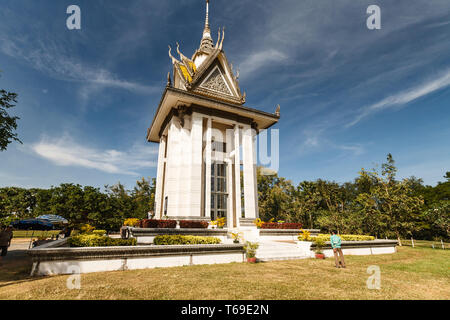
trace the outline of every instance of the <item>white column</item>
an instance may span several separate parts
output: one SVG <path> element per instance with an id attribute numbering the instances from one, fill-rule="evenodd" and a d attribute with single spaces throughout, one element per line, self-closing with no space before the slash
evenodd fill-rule
<path id="1" fill-rule="evenodd" d="M 257 134 L 255 130 L 251 130 L 252 135 L 253 147 L 253 162 L 254 160 L 253 167 L 253 172 L 254 190 L 255 198 L 254 196 L 255 202 L 255 218 L 259 218 L 258 196 L 258 192 L 257 173 L 257 162 L 256 145 L 257 141 L 256 140 L 256 134 Z"/>
<path id="2" fill-rule="evenodd" d="M 158 159 L 157 174 L 156 184 L 155 199 L 155 217 L 160 218 L 161 218 L 161 209 L 163 200 L 162 197 L 162 191 L 164 183 L 163 178 L 163 172 L 165 160 L 166 137 L 167 136 L 162 136 L 160 140 Z"/>
<path id="3" fill-rule="evenodd" d="M 245 218 L 256 219 L 257 215 L 256 208 L 255 204 L 257 203 L 255 189 L 256 191 L 256 179 L 255 170 L 256 162 L 254 145 L 253 140 L 254 135 L 250 126 L 246 126 L 243 131 L 242 141 L 243 145 L 243 165 L 244 187 Z"/>
<path id="4" fill-rule="evenodd" d="M 226 157 L 225 162 L 227 165 L 226 180 L 226 184 L 228 196 L 227 201 L 227 226 L 229 231 L 233 228 L 234 224 L 233 202 L 232 195 L 233 190 L 232 179 L 233 172 L 232 167 L 232 162 L 233 161 Z M 228 145 L 227 143 L 227 147 L 228 149 Z"/>
<path id="5" fill-rule="evenodd" d="M 180 185 L 184 185 L 180 180 L 181 173 L 180 166 L 182 160 L 180 158 L 182 155 L 181 151 L 182 137 L 177 124 L 173 117 L 169 124 L 169 131 L 167 143 L 168 145 L 166 165 L 167 171 L 166 176 L 164 196 L 168 196 L 167 215 L 173 217 L 179 216 Z"/>
<path id="6" fill-rule="evenodd" d="M 201 183 L 202 179 L 202 149 L 203 137 L 202 133 L 203 129 L 203 120 L 202 116 L 196 113 L 192 113 L 191 138 L 191 143 L 192 147 L 191 154 L 192 159 L 191 168 L 190 193 L 190 216 L 201 217 L 201 199 L 202 187 Z"/>
<path id="7" fill-rule="evenodd" d="M 241 193 L 240 170 L 240 131 L 239 127 L 236 123 L 234 129 L 234 141 L 235 163 L 235 173 L 234 171 L 235 179 L 235 195 L 236 211 L 236 215 L 237 227 L 239 227 L 239 218 L 240 220 L 242 214 L 241 213 L 242 209 L 241 208 Z"/>
<path id="8" fill-rule="evenodd" d="M 212 122 L 211 118 L 208 118 L 207 123 L 206 136 L 205 159 L 205 217 L 211 217 L 211 152 L 212 148 L 211 144 L 212 134 Z"/>

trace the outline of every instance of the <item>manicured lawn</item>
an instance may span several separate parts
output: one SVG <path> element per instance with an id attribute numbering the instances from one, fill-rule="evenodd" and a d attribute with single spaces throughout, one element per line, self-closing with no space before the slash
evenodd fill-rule
<path id="1" fill-rule="evenodd" d="M 0 273 L 0 299 L 186 299 L 190 300 L 207 299 L 356 299 L 450 299 L 450 250 L 437 250 L 422 248 L 398 247 L 398 254 L 369 256 L 347 256 L 347 269 L 335 269 L 333 259 L 319 260 L 312 259 L 302 260 L 278 261 L 254 264 L 240 263 L 217 265 L 195 266 L 87 274 L 81 275 L 81 290 L 68 290 L 66 286 L 67 276 L 60 276 L 29 279 L 29 266 L 12 269 Z M 381 268 L 381 290 L 367 290 L 366 283 L 368 277 L 367 266 L 376 265 Z"/>
<path id="2" fill-rule="evenodd" d="M 49 237 L 49 239 L 52 235 L 56 236 L 57 235 L 62 231 L 58 230 L 41 231 L 37 230 L 36 231 L 30 230 L 14 230 L 13 233 L 13 238 L 32 238 L 30 237 L 37 238 L 42 236 Z"/>
<path id="3" fill-rule="evenodd" d="M 442 249 L 442 243 L 439 241 L 416 240 L 411 241 L 411 239 L 402 239 L 401 241 L 403 246 L 408 246 L 412 247 L 413 242 L 415 247 L 432 248 L 438 249 Z M 450 243 L 443 242 L 444 250 L 446 249 L 450 249 Z"/>

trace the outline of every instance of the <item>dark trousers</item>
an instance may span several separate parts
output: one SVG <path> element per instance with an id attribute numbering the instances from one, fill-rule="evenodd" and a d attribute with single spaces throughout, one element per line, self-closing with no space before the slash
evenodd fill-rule
<path id="1" fill-rule="evenodd" d="M 0 246 L 1 252 L 1 257 L 3 257 L 7 255 L 8 247 L 9 246 Z"/>

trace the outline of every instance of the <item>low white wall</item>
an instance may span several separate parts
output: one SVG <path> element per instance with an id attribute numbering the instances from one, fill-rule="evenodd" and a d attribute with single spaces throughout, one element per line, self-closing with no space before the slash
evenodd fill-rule
<path id="1" fill-rule="evenodd" d="M 389 247 L 374 247 L 352 248 L 342 248 L 344 255 L 366 255 L 387 254 L 391 254 L 396 252 L 396 248 L 395 246 L 391 246 Z M 327 249 L 323 250 L 325 257 L 334 257 L 334 254 L 332 249 Z"/>
<path id="2" fill-rule="evenodd" d="M 91 260 L 46 261 L 33 263 L 33 275 L 53 275 L 79 273 L 87 273 L 100 272 L 145 269 L 161 267 L 171 267 L 192 265 L 213 264 L 219 264 L 237 262 L 243 262 L 245 257 L 243 253 L 231 252 L 233 253 L 220 253 L 200 254 L 184 255 L 162 256 L 157 256 L 137 258 L 128 258 L 99 260 L 95 259 Z"/>

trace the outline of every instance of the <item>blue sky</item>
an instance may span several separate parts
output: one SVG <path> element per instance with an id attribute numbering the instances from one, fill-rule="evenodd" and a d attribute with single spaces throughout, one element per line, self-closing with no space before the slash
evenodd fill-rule
<path id="1" fill-rule="evenodd" d="M 219 27 L 226 26 L 224 49 L 228 58 L 240 72 L 240 86 L 247 94 L 247 106 L 274 113 L 277 104 L 281 104 L 281 121 L 273 128 L 280 129 L 280 175 L 296 182 L 321 178 L 341 182 L 352 180 L 362 167 L 369 168 L 384 161 L 388 152 L 393 153 L 401 177 L 415 176 L 423 178 L 426 184 L 435 185 L 450 168 L 450 1 L 444 0 L 404 0 L 388 1 L 320 0 L 289 1 L 211 0 L 210 19 L 214 41 Z M 2 0 L 0 15 L 0 87 L 19 93 L 19 102 L 13 113 L 20 117 L 18 133 L 24 145 L 11 144 L 6 152 L 0 152 L 0 186 L 45 187 L 70 182 L 101 187 L 121 181 L 130 189 L 141 176 L 155 177 L 158 145 L 145 142 L 145 136 L 161 96 L 171 64 L 166 47 L 179 41 L 183 53 L 190 57 L 199 45 L 204 23 L 204 1 L 200 0 L 88 0 Z M 366 8 L 373 3 L 381 7 L 382 30 L 368 30 Z M 68 30 L 66 8 L 73 4 L 81 6 L 82 30 Z"/>

